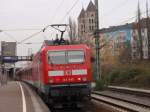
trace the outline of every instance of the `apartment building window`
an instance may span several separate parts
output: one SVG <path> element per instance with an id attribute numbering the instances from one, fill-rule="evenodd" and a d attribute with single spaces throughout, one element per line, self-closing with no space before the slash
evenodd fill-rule
<path id="1" fill-rule="evenodd" d="M 91 23 L 91 19 L 89 19 L 89 23 Z"/>
<path id="2" fill-rule="evenodd" d="M 81 29 L 85 28 L 83 27 L 85 26 L 81 25 Z"/>
<path id="3" fill-rule="evenodd" d="M 134 51 L 133 55 L 134 59 L 136 57 L 136 53 Z"/>
<path id="4" fill-rule="evenodd" d="M 89 30 L 91 31 L 91 26 L 89 26 Z"/>
<path id="5" fill-rule="evenodd" d="M 83 18 L 82 21 L 83 24 L 85 22 Z"/>
<path id="6" fill-rule="evenodd" d="M 92 18 L 92 23 L 94 23 L 94 20 Z"/>
<path id="7" fill-rule="evenodd" d="M 92 30 L 94 30 L 94 26 L 92 26 Z"/>

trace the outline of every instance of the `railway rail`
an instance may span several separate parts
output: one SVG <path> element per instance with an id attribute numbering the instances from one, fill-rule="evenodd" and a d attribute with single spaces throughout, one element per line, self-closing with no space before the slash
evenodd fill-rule
<path id="1" fill-rule="evenodd" d="M 150 105 L 149 105 L 139 102 L 134 101 L 134 100 L 122 98 L 120 97 L 115 97 L 113 94 L 112 96 L 107 94 L 101 93 L 103 92 L 93 91 L 91 96 L 93 100 L 95 100 L 101 102 L 110 106 L 116 109 L 121 111 L 136 112 L 150 112 Z M 115 91 L 122 93 L 136 95 L 138 95 L 146 97 L 150 96 L 150 94 L 148 90 L 140 90 L 136 89 L 126 88 L 125 89 L 121 87 L 109 87 L 110 90 Z"/>

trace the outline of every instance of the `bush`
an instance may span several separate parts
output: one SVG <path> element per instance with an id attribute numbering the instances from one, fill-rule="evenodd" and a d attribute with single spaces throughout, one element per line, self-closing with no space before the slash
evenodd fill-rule
<path id="1" fill-rule="evenodd" d="M 107 80 L 104 80 L 106 86 L 106 84 L 112 85 L 116 85 L 132 87 L 142 88 L 146 88 L 150 89 L 150 63 L 148 62 L 138 62 L 140 63 L 126 64 L 120 64 L 112 66 L 106 65 L 104 66 L 103 64 L 102 69 L 102 79 L 105 79 Z"/>
<path id="2" fill-rule="evenodd" d="M 146 87 L 149 87 L 150 85 L 150 75 L 144 75 L 140 74 L 142 75 L 136 77 L 135 80 L 132 81 L 138 84 L 142 85 Z"/>
<path id="3" fill-rule="evenodd" d="M 150 85 L 150 75 L 147 75 L 143 81 L 143 85 L 147 87 L 149 87 Z"/>
<path id="4" fill-rule="evenodd" d="M 108 82 L 108 83 L 112 83 L 115 82 L 116 78 L 119 77 L 120 71 L 118 70 L 113 70 L 113 71 L 109 73 L 108 77 L 106 78 Z"/>
<path id="5" fill-rule="evenodd" d="M 139 74 L 140 74 L 140 70 L 132 68 L 128 69 L 129 68 L 125 69 L 115 70 L 111 72 L 110 73 L 108 76 L 108 82 L 110 83 L 114 83 L 121 84 L 126 82 L 132 79 Z"/>
<path id="6" fill-rule="evenodd" d="M 105 81 L 103 80 L 98 80 L 97 82 L 96 80 L 96 85 L 95 89 L 96 91 L 100 90 L 104 90 L 105 86 Z"/>
<path id="7" fill-rule="evenodd" d="M 139 74 L 138 70 L 134 69 L 129 69 L 125 70 L 121 72 L 120 73 L 118 79 L 119 82 L 122 83 L 126 82 L 132 79 Z"/>

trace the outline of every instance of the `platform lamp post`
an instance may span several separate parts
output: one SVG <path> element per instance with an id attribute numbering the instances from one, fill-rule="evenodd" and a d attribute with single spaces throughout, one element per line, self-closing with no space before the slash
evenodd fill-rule
<path id="1" fill-rule="evenodd" d="M 6 70 L 3 56 L 4 56 L 3 52 L 4 54 L 3 50 L 4 52 L 4 48 L 7 44 L 4 43 L 3 45 L 1 41 L 1 65 L 3 78 L 5 74 L 6 76 L 5 72 L 6 74 Z M 1 32 L 2 32 L 2 31 L 1 30 Z M 3 40 L 3 42 L 4 42 L 4 41 Z"/>
<path id="2" fill-rule="evenodd" d="M 3 60 L 2 55 L 2 47 L 1 49 L 1 54 L 0 58 L 1 70 L 1 75 L 2 73 L 2 62 L 3 64 L 2 60 L 3 62 L 2 58 Z M 0 30 L 0 33 L 4 31 Z"/>
<path id="3" fill-rule="evenodd" d="M 96 27 L 95 34 L 95 38 L 96 52 L 96 79 L 99 80 L 101 79 L 101 75 L 100 66 L 100 45 L 99 32 L 99 9 L 98 0 L 95 0 L 96 10 Z"/>
<path id="4" fill-rule="evenodd" d="M 2 50 L 1 52 L 1 65 L 2 63 Z M 0 30 L 0 34 L 2 31 L 3 30 Z"/>
<path id="5" fill-rule="evenodd" d="M 4 76 L 5 66 L 3 62 L 3 46 L 1 42 L 1 61 L 0 59 L 1 63 L 0 61 L 1 65 L 1 78 L 3 74 Z M 0 30 L 0 33 L 4 31 L 2 30 Z M 1 80 L 2 82 L 2 79 Z"/>

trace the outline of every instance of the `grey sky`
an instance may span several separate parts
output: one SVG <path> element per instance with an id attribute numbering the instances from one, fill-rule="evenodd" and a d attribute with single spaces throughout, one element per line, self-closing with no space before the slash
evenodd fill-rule
<path id="1" fill-rule="evenodd" d="M 1 30 L 18 29 L 36 29 L 40 29 L 49 24 L 56 23 L 62 23 L 62 20 L 66 13 L 72 6 L 75 2 L 77 0 L 0 0 L 0 28 Z M 99 0 L 100 22 L 100 26 L 101 28 L 110 26 L 124 24 L 125 22 L 123 21 L 130 22 L 136 20 L 134 19 L 130 21 L 126 21 L 127 19 L 136 15 L 137 5 L 138 0 Z M 9 36 L 7 35 L 3 32 L 0 33 L 0 40 L 3 41 L 14 41 L 13 37 L 15 40 L 20 41 L 34 33 L 38 31 L 39 30 L 34 30 L 36 31 L 4 31 L 9 34 Z M 71 12 L 69 14 L 64 20 L 63 23 L 67 23 L 69 15 L 70 16 L 76 20 L 82 7 L 86 8 L 90 0 L 78 0 L 78 2 Z M 41 45 L 39 44 L 35 44 L 31 45 L 18 45 L 18 55 L 27 55 L 28 53 L 28 48 L 32 48 L 32 49 L 34 53 L 39 49 Z M 51 39 L 51 32 L 48 32 L 44 34 L 42 33 L 35 37 L 25 42 L 42 42 L 44 39 L 44 37 Z M 145 4 L 146 0 L 140 0 L 142 12 L 146 11 L 145 10 Z"/>

